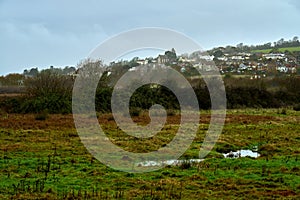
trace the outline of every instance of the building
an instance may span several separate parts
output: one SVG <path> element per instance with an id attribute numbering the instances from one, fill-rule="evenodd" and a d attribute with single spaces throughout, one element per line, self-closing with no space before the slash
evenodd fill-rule
<path id="1" fill-rule="evenodd" d="M 140 65 L 144 65 L 148 64 L 148 60 L 146 59 L 140 59 L 135 62 L 138 63 Z"/>
<path id="2" fill-rule="evenodd" d="M 263 57 L 267 59 L 273 59 L 271 60 L 276 59 L 284 59 L 285 58 L 285 54 L 277 53 L 271 53 L 269 54 L 264 54 Z"/>
<path id="3" fill-rule="evenodd" d="M 169 62 L 169 60 L 167 56 L 165 55 L 159 55 L 157 59 L 157 62 L 160 64 L 164 64 Z"/>

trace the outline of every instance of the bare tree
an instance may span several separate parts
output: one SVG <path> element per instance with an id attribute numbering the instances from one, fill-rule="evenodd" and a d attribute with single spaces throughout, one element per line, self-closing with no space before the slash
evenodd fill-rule
<path id="1" fill-rule="evenodd" d="M 28 78 L 25 82 L 26 90 L 28 95 L 33 96 L 40 96 L 45 97 L 51 95 L 55 95 L 59 96 L 64 97 L 68 96 L 72 94 L 73 82 L 72 78 L 69 76 L 61 75 L 57 73 L 50 70 L 46 70 L 37 74 L 37 76 L 32 78 Z"/>

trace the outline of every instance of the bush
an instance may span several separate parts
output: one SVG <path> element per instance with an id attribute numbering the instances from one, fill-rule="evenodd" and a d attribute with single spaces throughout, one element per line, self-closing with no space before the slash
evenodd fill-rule
<path id="1" fill-rule="evenodd" d="M 54 94 L 61 97 L 66 96 L 72 96 L 73 81 L 71 77 L 63 75 L 50 71 L 41 71 L 43 72 L 39 73 L 36 77 L 28 79 L 25 81 L 26 91 L 29 96 L 40 97 L 47 97 L 48 95 L 52 95 Z"/>
<path id="2" fill-rule="evenodd" d="M 140 116 L 140 115 L 142 111 L 142 109 L 138 108 L 133 107 L 135 108 L 130 108 L 130 115 L 134 117 L 135 116 Z"/>
<path id="3" fill-rule="evenodd" d="M 49 113 L 54 114 L 62 113 L 64 114 L 71 113 L 72 111 L 72 101 L 66 97 L 62 98 L 58 96 L 54 95 L 50 96 L 50 95 L 46 97 L 34 97 L 26 99 L 22 105 L 21 104 L 21 109 L 23 113 L 39 113 L 45 111 L 43 110 L 48 110 Z"/>
<path id="4" fill-rule="evenodd" d="M 70 77 L 58 74 L 54 72 L 50 71 L 43 71 L 34 78 L 29 79 L 25 82 L 27 94 L 27 98 L 25 100 L 21 105 L 21 111 L 25 113 L 40 113 L 46 110 L 50 113 L 61 113 L 66 114 L 72 112 L 72 93 L 73 81 Z"/>
<path id="5" fill-rule="evenodd" d="M 293 106 L 293 110 L 298 111 L 300 111 L 300 104 L 297 104 Z"/>
<path id="6" fill-rule="evenodd" d="M 95 103 L 96 111 L 105 113 L 106 112 L 111 112 L 111 99 L 113 88 L 107 87 L 98 87 L 96 91 Z"/>
<path id="7" fill-rule="evenodd" d="M 0 108 L 4 111 L 8 113 L 20 113 L 21 111 L 22 103 L 24 103 L 24 98 L 20 96 L 21 97 L 7 97 L 4 99 L 0 99 Z"/>
<path id="8" fill-rule="evenodd" d="M 287 113 L 287 109 L 286 108 L 282 108 L 277 110 L 277 114 L 286 115 Z"/>
<path id="9" fill-rule="evenodd" d="M 262 155 L 260 156 L 265 156 L 272 155 L 279 150 L 278 149 L 274 144 L 266 144 L 261 146 L 260 146 L 258 150 L 258 152 Z"/>
<path id="10" fill-rule="evenodd" d="M 186 160 L 182 161 L 182 163 L 180 164 L 180 168 L 183 169 L 189 169 L 193 166 L 192 165 L 191 161 L 187 160 Z"/>
<path id="11" fill-rule="evenodd" d="M 43 121 L 47 119 L 48 117 L 48 111 L 46 110 L 42 112 L 35 115 L 35 120 L 38 120 Z"/>
<path id="12" fill-rule="evenodd" d="M 172 109 L 168 109 L 167 111 L 167 115 L 170 116 L 175 116 L 176 115 L 176 111 Z"/>

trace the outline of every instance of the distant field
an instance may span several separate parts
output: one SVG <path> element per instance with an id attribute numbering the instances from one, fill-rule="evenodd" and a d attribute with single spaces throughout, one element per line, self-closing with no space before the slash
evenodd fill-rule
<path id="1" fill-rule="evenodd" d="M 0 92 L 0 97 L 13 97 L 20 96 L 23 94 L 21 93 L 12 93 L 6 94 L 8 93 L 2 94 Z"/>
<path id="2" fill-rule="evenodd" d="M 300 46 L 298 47 L 294 47 L 280 48 L 279 49 L 280 52 L 285 52 L 286 50 L 291 52 L 295 52 L 300 51 Z M 268 53 L 273 49 L 265 49 L 263 50 L 254 50 L 251 52 L 259 52 L 264 53 Z"/>
<path id="3" fill-rule="evenodd" d="M 21 86 L 0 86 L 0 94 L 6 94 L 4 95 L 11 94 L 20 94 L 24 92 L 25 88 Z"/>

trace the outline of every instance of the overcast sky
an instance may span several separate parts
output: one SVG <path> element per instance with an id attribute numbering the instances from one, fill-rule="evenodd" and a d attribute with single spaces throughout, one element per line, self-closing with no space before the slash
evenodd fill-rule
<path id="1" fill-rule="evenodd" d="M 103 41 L 116 34 L 133 28 L 144 27 L 162 27 L 176 30 L 185 34 L 200 44 L 205 50 L 216 46 L 235 45 L 241 42 L 245 44 L 254 44 L 277 41 L 281 38 L 290 39 L 294 36 L 300 36 L 300 1 L 296 0 L 190 0 L 153 0 L 149 1 L 133 0 L 109 0 L 105 1 L 99 0 L 88 0 L 84 1 L 68 0 L 0 0 L 0 75 L 16 72 L 21 73 L 26 68 L 38 67 L 45 68 L 51 65 L 58 66 L 75 65 L 88 55 L 90 51 Z"/>

